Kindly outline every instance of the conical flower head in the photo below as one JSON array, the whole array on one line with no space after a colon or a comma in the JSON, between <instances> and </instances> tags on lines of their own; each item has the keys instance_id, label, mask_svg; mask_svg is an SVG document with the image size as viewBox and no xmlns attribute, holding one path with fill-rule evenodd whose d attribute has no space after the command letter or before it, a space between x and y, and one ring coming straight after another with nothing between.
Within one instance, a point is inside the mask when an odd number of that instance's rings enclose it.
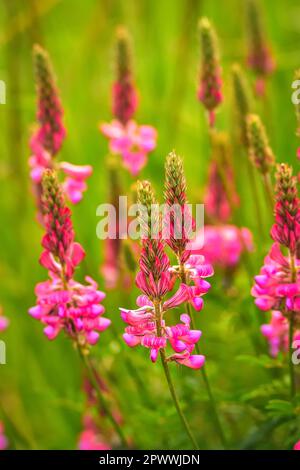
<instances>
[{"instance_id":1,"label":"conical flower head","mask_svg":"<svg viewBox=\"0 0 300 470\"><path fill-rule=\"evenodd\" d=\"M247 122L248 148L249 156L254 165L258 168L261 173L264 174L268 173L275 163L275 158L269 143L265 129L260 119L257 115L252 114L247 117Z\"/></svg>"},{"instance_id":2,"label":"conical flower head","mask_svg":"<svg viewBox=\"0 0 300 470\"><path fill-rule=\"evenodd\" d=\"M170 290L170 275L168 271L170 265L169 260L164 251L164 246L161 239L159 206L158 205L150 182L146 181L138 182L137 192L138 202L140 205L140 213L139 218L142 230L142 248L140 260L140 271L135 279L138 286L151 300L160 299Z\"/></svg>"},{"instance_id":3,"label":"conical flower head","mask_svg":"<svg viewBox=\"0 0 300 470\"><path fill-rule=\"evenodd\" d=\"M133 80L132 71L132 52L131 39L127 30L123 27L118 27L116 35L115 58L116 80L113 86L113 114L122 124L126 124L133 116L136 110L138 102L137 95Z\"/></svg>"},{"instance_id":4,"label":"conical flower head","mask_svg":"<svg viewBox=\"0 0 300 470\"><path fill-rule=\"evenodd\" d=\"M46 234L43 238L42 243L43 247L51 253L54 257L58 258L61 265L64 265L69 253L70 248L74 240L74 232L71 220L71 213L70 209L66 207L63 194L54 171L50 170L45 170L42 182L42 202Z\"/></svg>"},{"instance_id":5,"label":"conical flower head","mask_svg":"<svg viewBox=\"0 0 300 470\"><path fill-rule=\"evenodd\" d=\"M37 118L40 124L40 129L32 136L31 146L34 154L39 146L46 150L52 156L56 154L60 149L66 133L62 122L63 112L57 88L54 74L48 54L41 46L35 45L33 49L33 58L38 104Z\"/></svg>"},{"instance_id":6,"label":"conical flower head","mask_svg":"<svg viewBox=\"0 0 300 470\"><path fill-rule=\"evenodd\" d=\"M280 164L277 168L275 195L276 193L275 216L275 223L272 228L271 233L272 238L279 243L289 248L293 255L296 251L300 235L300 202L298 197L297 180L292 174L292 168L286 164Z\"/></svg>"},{"instance_id":7,"label":"conical flower head","mask_svg":"<svg viewBox=\"0 0 300 470\"><path fill-rule=\"evenodd\" d=\"M180 156L173 151L167 156L165 166L165 201L168 209L164 215L164 229L166 234L165 238L168 244L183 264L189 257L189 252L186 251L186 244L190 241L192 229L194 224L187 200L186 191L186 181L183 166L183 162Z\"/></svg>"},{"instance_id":8,"label":"conical flower head","mask_svg":"<svg viewBox=\"0 0 300 470\"><path fill-rule=\"evenodd\" d=\"M221 69L219 59L219 53L216 34L208 19L206 18L202 18L199 23L200 43L202 55L202 58L200 74L200 84L198 92L198 97L199 99L210 113L210 124L213 125L214 121L214 115L213 111L222 101L222 97L221 88L222 84L221 77Z\"/></svg>"},{"instance_id":9,"label":"conical flower head","mask_svg":"<svg viewBox=\"0 0 300 470\"><path fill-rule=\"evenodd\" d=\"M232 82L234 99L236 112L240 133L240 139L242 144L246 147L248 146L247 123L247 115L251 113L252 105L250 91L248 85L245 75L241 68L238 64L234 64L232 68Z\"/></svg>"}]
</instances>

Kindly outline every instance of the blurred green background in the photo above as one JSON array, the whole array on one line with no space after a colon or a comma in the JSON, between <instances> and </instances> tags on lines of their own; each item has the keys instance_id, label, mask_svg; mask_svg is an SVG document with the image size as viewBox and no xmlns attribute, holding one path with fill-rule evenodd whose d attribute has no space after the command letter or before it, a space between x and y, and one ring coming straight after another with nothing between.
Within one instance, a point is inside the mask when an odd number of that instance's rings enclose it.
<instances>
[{"instance_id":1,"label":"blurred green background","mask_svg":"<svg viewBox=\"0 0 300 470\"><path fill-rule=\"evenodd\" d=\"M230 68L235 60L245 65L246 35L242 0L190 0L80 0L0 0L0 78L7 83L6 105L0 105L0 208L1 222L0 245L0 303L12 323L3 337L7 345L7 365L0 367L0 413L12 448L71 449L76 447L84 404L81 382L82 375L78 357L71 344L62 334L55 342L49 342L42 333L42 325L27 314L28 308L34 304L34 285L47 277L38 263L42 231L36 222L27 164L30 127L35 120L35 97L31 53L32 43L39 42L49 51L58 78L68 135L59 158L78 164L92 164L94 170L82 203L72 209L77 238L87 251L86 262L78 273L79 278L88 273L104 287L99 271L103 245L96 237L96 206L107 200L107 175L105 165L108 144L98 130L98 122L111 120L110 89L113 78L113 44L115 27L120 24L126 25L133 36L135 75L140 97L137 122L154 125L158 130L158 144L141 176L153 181L160 198L162 194L164 157L173 147L184 157L190 202L201 202L210 154L206 120L203 108L196 99L199 59L197 24L199 16L206 15L214 24L218 33L222 57L224 85L224 102L218 114L218 128L233 132ZM207 370L218 402L223 424L231 447L286 448L292 445L286 425L281 425L272 433L275 417L266 410L266 398L282 398L288 385L279 360L277 369L270 371L267 357L264 364L256 356L250 337L253 331L259 339L259 324L265 318L253 305L245 272L242 267L236 275L235 286L230 294L222 289L220 276L215 276L203 310L196 319L203 334L200 345L207 358ZM125 420L125 428L132 438L136 449L188 448L189 444L173 409L160 365L151 363L145 349L127 350L120 341L123 329L118 310L119 306L135 307L136 287L129 293L108 293L105 303L107 314L113 321L120 340L107 330L94 350L100 368L118 398ZM261 4L266 30L277 64L276 70L268 82L266 100L256 103L256 110L262 115L277 160L292 163L297 171L294 109L291 100L291 86L294 70L299 67L300 5L297 0L264 0ZM188 416L202 449L220 447L199 372L174 367L172 371ZM252 256L254 272L258 272L264 255L270 244L268 237L271 218L265 207L265 239L259 238L243 152L237 150L234 157L241 202L238 222L253 230L256 249ZM151 407L134 384L125 362L128 355L139 373L152 401ZM132 181L124 170L123 183L128 189ZM262 354L268 352L262 340ZM243 321L250 323L246 330Z\"/></svg>"}]
</instances>

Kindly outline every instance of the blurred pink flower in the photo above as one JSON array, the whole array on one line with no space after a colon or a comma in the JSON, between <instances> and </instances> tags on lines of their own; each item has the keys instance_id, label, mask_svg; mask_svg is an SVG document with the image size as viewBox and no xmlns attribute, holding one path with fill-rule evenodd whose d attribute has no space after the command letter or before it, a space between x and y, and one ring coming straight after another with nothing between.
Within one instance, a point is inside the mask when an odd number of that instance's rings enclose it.
<instances>
[{"instance_id":1,"label":"blurred pink flower","mask_svg":"<svg viewBox=\"0 0 300 470\"><path fill-rule=\"evenodd\" d=\"M157 131L151 126L143 125L139 126L135 121L131 120L127 123L123 124L117 120L113 120L110 124L105 123L100 126L100 131L110 140L110 150L112 153L121 155L123 161L123 165L130 171L133 176L136 176L146 164L148 154L156 147Z\"/></svg>"},{"instance_id":2,"label":"blurred pink flower","mask_svg":"<svg viewBox=\"0 0 300 470\"><path fill-rule=\"evenodd\" d=\"M252 233L246 228L240 228L233 225L218 225L214 226L210 225L206 225L204 229L204 245L201 247L202 239L202 234L199 234L192 243L191 251L196 254L196 253L204 255L206 262L213 265L215 267L220 267L224 269L234 269L238 264L242 254L245 250L250 251L253 249Z\"/></svg>"},{"instance_id":3,"label":"blurred pink flower","mask_svg":"<svg viewBox=\"0 0 300 470\"><path fill-rule=\"evenodd\" d=\"M299 441L295 444L294 449L295 450L300 450L300 441Z\"/></svg>"},{"instance_id":4,"label":"blurred pink flower","mask_svg":"<svg viewBox=\"0 0 300 470\"><path fill-rule=\"evenodd\" d=\"M262 325L261 330L263 335L265 336L269 343L270 349L270 354L272 357L276 357L280 351L283 352L287 352L289 345L289 324L288 319L284 317L280 311L272 311L271 315L271 319L270 323ZM294 340L300 340L300 331L296 331L294 335Z\"/></svg>"},{"instance_id":5,"label":"blurred pink flower","mask_svg":"<svg viewBox=\"0 0 300 470\"><path fill-rule=\"evenodd\" d=\"M6 330L9 324L9 320L4 316L2 314L2 309L0 306L0 332L2 332Z\"/></svg>"},{"instance_id":6,"label":"blurred pink flower","mask_svg":"<svg viewBox=\"0 0 300 470\"><path fill-rule=\"evenodd\" d=\"M8 446L8 440L4 433L4 426L2 422L0 420L0 451L3 450L5 450Z\"/></svg>"},{"instance_id":7,"label":"blurred pink flower","mask_svg":"<svg viewBox=\"0 0 300 470\"><path fill-rule=\"evenodd\" d=\"M102 435L101 431L93 418L90 414L86 413L83 419L83 429L79 436L78 445L78 450L111 450L111 447L106 443L104 438Z\"/></svg>"}]
</instances>

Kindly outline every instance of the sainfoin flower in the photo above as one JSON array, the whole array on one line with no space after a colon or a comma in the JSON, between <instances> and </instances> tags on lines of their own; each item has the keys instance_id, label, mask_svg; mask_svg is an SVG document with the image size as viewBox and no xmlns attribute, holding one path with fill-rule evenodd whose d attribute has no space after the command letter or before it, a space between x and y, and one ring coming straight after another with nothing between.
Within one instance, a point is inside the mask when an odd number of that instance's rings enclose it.
<instances>
[{"instance_id":1,"label":"sainfoin flower","mask_svg":"<svg viewBox=\"0 0 300 470\"><path fill-rule=\"evenodd\" d=\"M289 323L286 317L282 315L280 311L273 310L271 313L271 318L270 323L262 325L261 330L262 334L267 340L269 344L270 355L275 358L280 352L287 353L289 346ZM294 340L300 340L300 331L296 331L294 334Z\"/></svg>"},{"instance_id":2,"label":"sainfoin flower","mask_svg":"<svg viewBox=\"0 0 300 470\"><path fill-rule=\"evenodd\" d=\"M300 236L300 201L298 197L297 182L296 178L292 176L292 168L285 164L282 164L277 167L276 181L276 186L275 190L276 194L275 215L275 222L272 228L271 233L273 240L288 248L293 256L296 252Z\"/></svg>"},{"instance_id":3,"label":"sainfoin flower","mask_svg":"<svg viewBox=\"0 0 300 470\"><path fill-rule=\"evenodd\" d=\"M112 104L112 110L114 118L111 123L101 123L100 130L109 141L109 146L110 152L120 156L124 167L128 169L133 176L136 176L147 163L148 154L156 148L157 131L152 126L146 125L140 125L134 120L134 116L138 103L137 94L133 79L131 52L131 43L129 35L125 28L120 28L117 30L116 51L116 80L113 85Z\"/></svg>"},{"instance_id":4,"label":"sainfoin flower","mask_svg":"<svg viewBox=\"0 0 300 470\"><path fill-rule=\"evenodd\" d=\"M216 268L218 267L224 269L234 269L238 264L242 255L245 250L249 251L249 252L253 250L253 244L252 235L249 229L236 227L235 225L206 225L204 228L204 243L202 247L202 234L197 235L195 239L192 243L192 252L196 254L202 254L207 262L212 264Z\"/></svg>"},{"instance_id":5,"label":"sainfoin flower","mask_svg":"<svg viewBox=\"0 0 300 470\"><path fill-rule=\"evenodd\" d=\"M121 156L124 167L128 169L133 176L136 176L147 163L148 154L153 151L156 145L157 133L155 129L151 126L144 125L140 126L133 120L129 121L125 124L124 124L114 119L110 124L102 124L100 128L102 132L110 141L109 145L110 151L114 154Z\"/></svg>"},{"instance_id":6,"label":"sainfoin flower","mask_svg":"<svg viewBox=\"0 0 300 470\"><path fill-rule=\"evenodd\" d=\"M297 273L296 279L292 281L291 272L290 259L282 254L279 243L274 243L264 261L264 266L262 267L259 275L255 276L255 284L252 290L252 294L255 298L255 303L262 311L275 310L279 310L282 312L295 312L299 317L300 313L300 260L295 260L295 265Z\"/></svg>"},{"instance_id":7,"label":"sainfoin flower","mask_svg":"<svg viewBox=\"0 0 300 470\"><path fill-rule=\"evenodd\" d=\"M216 35L214 30L207 18L202 18L199 23L200 41L202 56L200 75L200 83L198 91L198 98L209 112L209 124L213 127L215 120L215 109L223 100L221 89L222 85L220 61L219 60L219 54Z\"/></svg>"},{"instance_id":8,"label":"sainfoin flower","mask_svg":"<svg viewBox=\"0 0 300 470\"><path fill-rule=\"evenodd\" d=\"M71 219L71 211L66 207L63 195L53 171L47 170L43 178L43 204L44 224L46 232L42 240L43 252L40 258L41 265L47 269L49 274L49 280L37 284L35 291L37 298L37 304L29 310L30 315L39 320L45 325L44 332L48 339L53 340L62 329L76 343L82 347L95 344L99 338L99 333L105 330L109 325L111 321L101 316L105 310L101 303L105 296L103 292L99 291L97 284L92 278L86 277L87 284L81 284L74 279L75 268L79 265L86 254L80 244L74 241L74 232Z\"/></svg>"},{"instance_id":9,"label":"sainfoin flower","mask_svg":"<svg viewBox=\"0 0 300 470\"><path fill-rule=\"evenodd\" d=\"M86 185L85 181L92 173L92 167L89 165L81 166L75 165L65 162L58 163L55 158L61 148L66 135L66 131L63 122L63 111L52 67L47 52L35 44L33 52L37 97L37 125L30 139L30 148L32 153L29 159L30 174L33 184L38 206L40 209L41 185L43 173L45 169L52 169L61 170L65 176L65 180L63 186L66 193L71 202L75 204L79 202L82 198L82 194L86 189Z\"/></svg>"},{"instance_id":10,"label":"sainfoin flower","mask_svg":"<svg viewBox=\"0 0 300 470\"><path fill-rule=\"evenodd\" d=\"M205 360L204 356L192 354L196 343L200 339L201 331L190 329L190 318L187 314L180 315L181 323L174 326L168 326L166 318L166 312L171 309L177 307L190 298L190 288L182 283L176 293L166 301L165 297L172 290L173 285L169 259L164 251L164 247L159 228L159 218L153 217L152 208L156 201L150 183L145 181L139 184L138 193L138 202L147 209L148 217L141 216L141 225L143 229L142 248L140 263L140 270L136 278L136 284L143 294L137 300L138 309L134 310L121 309L121 317L128 325L125 330L124 339L128 346L132 347L141 345L150 350L150 358L152 362L156 362L160 350L166 350L168 345L173 349L173 353L166 360L173 361L194 369L201 368ZM151 238L151 230L159 236Z\"/></svg>"},{"instance_id":11,"label":"sainfoin flower","mask_svg":"<svg viewBox=\"0 0 300 470\"><path fill-rule=\"evenodd\" d=\"M8 445L8 440L4 433L4 426L2 422L0 420L0 451L3 450L7 449Z\"/></svg>"}]
</instances>

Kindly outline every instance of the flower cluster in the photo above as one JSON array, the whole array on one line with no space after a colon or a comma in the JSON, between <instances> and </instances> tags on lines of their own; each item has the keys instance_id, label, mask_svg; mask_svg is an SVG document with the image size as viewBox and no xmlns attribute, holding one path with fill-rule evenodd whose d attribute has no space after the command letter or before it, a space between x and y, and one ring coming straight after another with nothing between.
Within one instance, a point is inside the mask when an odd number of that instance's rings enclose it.
<instances>
[{"instance_id":1,"label":"flower cluster","mask_svg":"<svg viewBox=\"0 0 300 470\"><path fill-rule=\"evenodd\" d=\"M297 274L295 279L292 279L291 272L290 258L282 254L279 243L274 243L264 261L264 266L262 267L259 275L255 276L255 284L252 290L252 294L255 298L255 303L262 311L275 310L279 310L282 312L296 312L299 317L300 313L300 260L295 259L295 266Z\"/></svg>"},{"instance_id":2,"label":"flower cluster","mask_svg":"<svg viewBox=\"0 0 300 470\"><path fill-rule=\"evenodd\" d=\"M280 352L287 353L289 346L289 324L287 318L279 311L273 310L271 313L271 318L270 323L262 325L261 330L262 334L267 340L269 344L270 352L271 357L277 357ZM294 334L294 341L300 341L300 331L296 331Z\"/></svg>"},{"instance_id":3,"label":"flower cluster","mask_svg":"<svg viewBox=\"0 0 300 470\"><path fill-rule=\"evenodd\" d=\"M167 359L194 369L201 368L205 360L204 356L192 354L195 346L201 335L201 331L191 329L189 315L183 314L180 318L182 323L172 326L167 325L165 315L167 311L176 307L187 301L200 297L201 287L190 287L186 284L182 283L175 294L166 301L165 296L172 290L174 283L174 272L170 266L170 261L164 250L163 242L159 228L159 215L155 214L152 209L156 202L151 186L149 182L141 182L138 188L138 201L147 212L146 217L142 210L140 221L143 232L142 249L140 260L140 270L136 278L136 284L144 295L139 296L137 300L138 309L134 310L121 309L121 316L124 321L128 325L125 330L124 339L128 346L132 347L140 345L150 349L150 357L152 361L156 361L160 350L165 350L168 344L174 351ZM197 265L190 267L191 276L196 277ZM151 233L158 233L157 237L151 238Z\"/></svg>"},{"instance_id":4,"label":"flower cluster","mask_svg":"<svg viewBox=\"0 0 300 470\"><path fill-rule=\"evenodd\" d=\"M2 422L0 420L0 450L4 450L7 449L8 445L8 440L4 433L4 426Z\"/></svg>"},{"instance_id":5,"label":"flower cluster","mask_svg":"<svg viewBox=\"0 0 300 470\"><path fill-rule=\"evenodd\" d=\"M300 201L298 197L297 184L296 178L292 176L292 168L285 164L278 165L276 177L277 182L276 187L275 222L272 228L271 233L273 240L288 248L293 256L296 252L298 243L300 236Z\"/></svg>"},{"instance_id":6,"label":"flower cluster","mask_svg":"<svg viewBox=\"0 0 300 470\"><path fill-rule=\"evenodd\" d=\"M232 270L237 267L238 264L242 255L245 250L249 252L253 250L253 244L252 233L246 228L240 228L234 225L224 224L226 225L206 225L204 229L204 243L202 247L202 234L198 234L192 244L191 250L196 254L201 254L205 257L206 261L216 268L218 267L224 270Z\"/></svg>"},{"instance_id":7,"label":"flower cluster","mask_svg":"<svg viewBox=\"0 0 300 470\"><path fill-rule=\"evenodd\" d=\"M136 176L146 164L148 155L156 147L157 132L152 126L144 125L139 126L133 118L138 105L137 94L132 75L131 52L130 38L127 31L123 28L119 28L117 32L116 51L116 81L113 85L113 102L112 111L115 119L110 123L104 123L100 125L100 130L109 141L109 148L111 153L121 156L124 167L128 169L133 176Z\"/></svg>"},{"instance_id":8,"label":"flower cluster","mask_svg":"<svg viewBox=\"0 0 300 470\"><path fill-rule=\"evenodd\" d=\"M33 52L38 102L37 107L37 117L38 125L31 138L30 142L30 146L32 153L29 159L30 173L34 186L34 190L37 200L38 207L40 208L41 187L42 177L45 169L54 168L61 171L65 177L63 185L63 189L72 203L77 204L82 198L82 193L87 189L85 181L92 173L92 167L88 165L81 166L71 164L67 162L57 163L54 158L61 148L66 135L65 128L63 124L63 111L55 81L54 75L47 52L43 50L40 46L35 45Z\"/></svg>"},{"instance_id":9,"label":"flower cluster","mask_svg":"<svg viewBox=\"0 0 300 470\"><path fill-rule=\"evenodd\" d=\"M99 338L99 333L105 330L110 325L110 320L102 317L105 308L99 303L104 299L105 294L98 290L97 282L86 276L87 286L75 281L73 277L75 269L80 263L86 254L80 244L74 241L74 232L71 220L71 212L65 205L63 194L53 171L47 169L43 177L43 193L42 197L44 221L46 232L42 240L43 252L40 258L41 265L49 271L49 280L37 284L35 291L37 298L37 305L29 310L30 315L39 320L45 325L44 333L51 341L63 330L78 344L82 347L95 344Z\"/></svg>"},{"instance_id":10,"label":"flower cluster","mask_svg":"<svg viewBox=\"0 0 300 470\"><path fill-rule=\"evenodd\" d=\"M255 88L257 95L262 96L265 92L265 78L273 72L275 68L275 62L270 50L270 48L266 40L261 20L261 13L258 8L256 0L247 0L247 7L248 31L248 37L249 51L247 59L248 65L256 74L258 78L257 79Z\"/></svg>"},{"instance_id":11,"label":"flower cluster","mask_svg":"<svg viewBox=\"0 0 300 470\"><path fill-rule=\"evenodd\" d=\"M202 56L202 61L200 75L200 83L198 91L198 98L209 112L209 122L212 127L215 121L215 109L223 100L221 89L222 85L221 74L221 69L219 61L219 54L216 35L214 30L207 18L202 18L199 23L200 41Z\"/></svg>"},{"instance_id":12,"label":"flower cluster","mask_svg":"<svg viewBox=\"0 0 300 470\"><path fill-rule=\"evenodd\" d=\"M109 140L109 149L111 153L122 156L123 166L128 169L133 176L136 176L146 164L148 155L152 151L153 151L156 145L157 132L152 126L144 125L139 126L133 119L123 124L119 120L114 120L110 123L105 123L100 126L101 131Z\"/></svg>"}]
</instances>

